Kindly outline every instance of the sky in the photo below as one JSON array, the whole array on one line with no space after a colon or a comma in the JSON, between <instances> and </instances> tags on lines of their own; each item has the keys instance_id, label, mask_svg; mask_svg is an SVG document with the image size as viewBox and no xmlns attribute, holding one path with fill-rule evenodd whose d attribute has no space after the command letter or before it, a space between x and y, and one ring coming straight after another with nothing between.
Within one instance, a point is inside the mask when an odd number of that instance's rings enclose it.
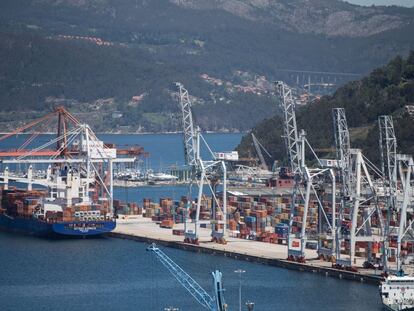
<instances>
[{"instance_id":1,"label":"sky","mask_svg":"<svg viewBox=\"0 0 414 311\"><path fill-rule=\"evenodd\" d=\"M354 4L363 5L373 5L371 4L380 5L397 5L410 7L414 7L414 0L346 0L346 1Z\"/></svg>"}]
</instances>

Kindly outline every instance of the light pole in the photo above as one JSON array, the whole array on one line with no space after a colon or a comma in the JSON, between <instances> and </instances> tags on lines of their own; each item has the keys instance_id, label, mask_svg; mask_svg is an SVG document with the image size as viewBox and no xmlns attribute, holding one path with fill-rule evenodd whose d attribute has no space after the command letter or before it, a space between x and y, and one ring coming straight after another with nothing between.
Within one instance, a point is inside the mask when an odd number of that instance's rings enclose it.
<instances>
[{"instance_id":1,"label":"light pole","mask_svg":"<svg viewBox=\"0 0 414 311\"><path fill-rule=\"evenodd\" d=\"M237 270L234 271L234 272L239 274L239 311L243 310L242 309L241 298L241 278L242 274L246 272L245 270L239 269Z\"/></svg>"}]
</instances>

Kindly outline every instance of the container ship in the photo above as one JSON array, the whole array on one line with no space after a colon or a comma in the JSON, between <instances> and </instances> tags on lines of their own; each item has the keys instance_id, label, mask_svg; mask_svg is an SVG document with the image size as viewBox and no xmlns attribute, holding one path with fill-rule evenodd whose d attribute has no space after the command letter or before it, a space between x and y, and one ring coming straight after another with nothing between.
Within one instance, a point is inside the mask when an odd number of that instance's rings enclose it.
<instances>
[{"instance_id":1,"label":"container ship","mask_svg":"<svg viewBox=\"0 0 414 311\"><path fill-rule=\"evenodd\" d=\"M4 230L42 236L83 236L100 235L114 230L116 224L113 206L113 164L119 162L132 162L136 159L132 157L117 157L118 152L114 146L105 144L97 138L88 125L79 123L77 119L61 107L52 113L13 132L0 137L0 141L11 137L17 140L16 135L21 133L44 121L57 115L58 134L44 144L44 138L36 140L37 131L32 134L24 135L25 140L19 149L0 151L0 181L3 185L0 189L1 198L0 215L0 230ZM41 146L27 147L40 140Z\"/></svg>"},{"instance_id":2,"label":"container ship","mask_svg":"<svg viewBox=\"0 0 414 311\"><path fill-rule=\"evenodd\" d=\"M406 276L402 275L394 275L388 276L385 280L380 286L380 293L383 305L387 310L398 311L414 311L414 277Z\"/></svg>"},{"instance_id":3,"label":"container ship","mask_svg":"<svg viewBox=\"0 0 414 311\"><path fill-rule=\"evenodd\" d=\"M82 179L74 177L72 172L68 172L62 171L58 178L61 186L54 189L64 190L54 192L50 189L44 190L35 190L19 189L15 187L4 187L1 192L0 229L42 236L54 236L59 235L78 236L97 235L112 231L115 227L116 223L109 211L109 205L107 200L101 202L101 204L89 202L82 197L74 197L70 196L74 191L79 192L79 181Z\"/></svg>"}]
</instances>

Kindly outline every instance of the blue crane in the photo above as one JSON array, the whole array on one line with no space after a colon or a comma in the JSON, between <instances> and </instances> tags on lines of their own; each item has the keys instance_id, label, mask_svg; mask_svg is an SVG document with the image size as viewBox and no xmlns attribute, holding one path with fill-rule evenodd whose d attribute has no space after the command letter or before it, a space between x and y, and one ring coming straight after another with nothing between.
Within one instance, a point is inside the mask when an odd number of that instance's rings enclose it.
<instances>
[{"instance_id":1,"label":"blue crane","mask_svg":"<svg viewBox=\"0 0 414 311\"><path fill-rule=\"evenodd\" d=\"M152 243L147 249L155 254L157 259L165 266L168 270L189 293L197 300L197 302L207 309L211 311L227 311L227 306L224 300L222 284L222 273L218 270L212 272L214 283L214 293L213 298L189 275L170 258L161 250L159 249L155 243Z\"/></svg>"}]
</instances>

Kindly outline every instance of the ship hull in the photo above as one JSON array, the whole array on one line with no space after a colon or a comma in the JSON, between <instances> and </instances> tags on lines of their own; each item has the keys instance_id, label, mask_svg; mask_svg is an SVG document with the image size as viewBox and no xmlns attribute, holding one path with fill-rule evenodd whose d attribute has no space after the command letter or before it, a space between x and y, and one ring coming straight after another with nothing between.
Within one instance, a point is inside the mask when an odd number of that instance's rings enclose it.
<instances>
[{"instance_id":1,"label":"ship hull","mask_svg":"<svg viewBox=\"0 0 414 311\"><path fill-rule=\"evenodd\" d=\"M394 308L385 304L383 304L384 308L384 310L393 311L414 311L414 307L410 307L402 309L398 308L398 306L397 306Z\"/></svg>"},{"instance_id":2,"label":"ship hull","mask_svg":"<svg viewBox=\"0 0 414 311\"><path fill-rule=\"evenodd\" d=\"M0 217L0 230L22 233L30 235L43 236L70 236L74 237L79 236L95 236L104 234L110 232L115 229L116 224L115 221L87 221L83 222L79 221L68 222L50 223L31 218L13 217L3 214Z\"/></svg>"}]
</instances>

